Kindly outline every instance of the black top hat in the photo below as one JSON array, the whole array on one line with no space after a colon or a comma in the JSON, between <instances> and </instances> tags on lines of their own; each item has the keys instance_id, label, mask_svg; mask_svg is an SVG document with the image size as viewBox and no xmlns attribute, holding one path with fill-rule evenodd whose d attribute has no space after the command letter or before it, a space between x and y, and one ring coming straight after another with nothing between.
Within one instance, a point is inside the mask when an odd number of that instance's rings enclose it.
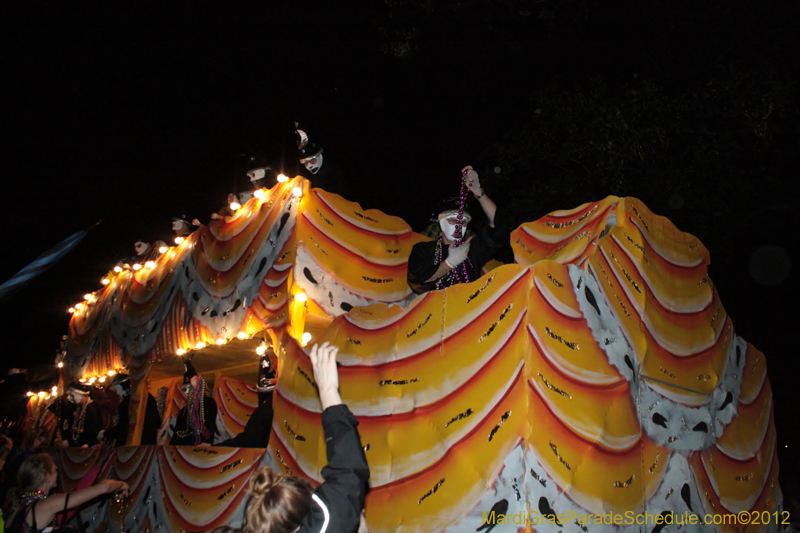
<instances>
[{"instance_id":1,"label":"black top hat","mask_svg":"<svg viewBox=\"0 0 800 533\"><path fill-rule=\"evenodd\" d=\"M259 393L264 393L274 391L276 384L276 373L272 366L267 353L266 353L260 357L259 366L258 379L256 388Z\"/></svg>"},{"instance_id":2,"label":"black top hat","mask_svg":"<svg viewBox=\"0 0 800 533\"><path fill-rule=\"evenodd\" d=\"M265 159L259 156L250 155L246 157L246 171L247 173L251 172L255 170L264 169L268 169L270 168L267 164Z\"/></svg>"},{"instance_id":3,"label":"black top hat","mask_svg":"<svg viewBox=\"0 0 800 533\"><path fill-rule=\"evenodd\" d=\"M184 366L185 370L183 378L183 383L186 384L190 383L192 377L197 376L198 374L195 369L191 361L189 360L184 362Z\"/></svg>"},{"instance_id":4,"label":"black top hat","mask_svg":"<svg viewBox=\"0 0 800 533\"><path fill-rule=\"evenodd\" d=\"M322 148L310 140L305 132L297 127L297 123L295 123L296 128L295 133L298 149L298 157L301 163L308 159L310 159L317 156L323 152Z\"/></svg>"},{"instance_id":5,"label":"black top hat","mask_svg":"<svg viewBox=\"0 0 800 533\"><path fill-rule=\"evenodd\" d=\"M118 373L113 376L111 383L112 386L117 384L130 387L130 375L122 373Z\"/></svg>"},{"instance_id":6,"label":"black top hat","mask_svg":"<svg viewBox=\"0 0 800 533\"><path fill-rule=\"evenodd\" d=\"M68 389L73 390L79 394L86 396L90 395L91 391L91 387L85 384L78 381L74 381L69 385Z\"/></svg>"},{"instance_id":7,"label":"black top hat","mask_svg":"<svg viewBox=\"0 0 800 533\"><path fill-rule=\"evenodd\" d=\"M176 216L172 217L172 221L179 221L184 223L188 226L192 225L190 221L188 216L185 214L181 214L180 216Z\"/></svg>"}]
</instances>

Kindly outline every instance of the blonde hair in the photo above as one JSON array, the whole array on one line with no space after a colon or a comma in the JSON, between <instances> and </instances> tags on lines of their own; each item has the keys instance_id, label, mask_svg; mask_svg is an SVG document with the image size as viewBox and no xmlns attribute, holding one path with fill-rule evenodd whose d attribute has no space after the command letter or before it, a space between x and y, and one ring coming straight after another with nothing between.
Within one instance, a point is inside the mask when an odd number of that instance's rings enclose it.
<instances>
[{"instance_id":1,"label":"blonde hair","mask_svg":"<svg viewBox=\"0 0 800 533\"><path fill-rule=\"evenodd\" d=\"M312 487L306 480L293 476L277 474L269 467L263 467L253 473L250 479L248 491L249 495L245 508L242 529L243 533L291 533L299 526L305 516L309 512L311 503Z\"/></svg>"},{"instance_id":2,"label":"blonde hair","mask_svg":"<svg viewBox=\"0 0 800 533\"><path fill-rule=\"evenodd\" d=\"M51 456L45 453L38 453L30 456L23 461L18 469L17 478L18 486L9 491L7 496L5 508L5 515L7 523L10 523L15 513L21 502L21 497L24 492L36 490L46 481L46 477L51 471L55 463Z\"/></svg>"}]
</instances>

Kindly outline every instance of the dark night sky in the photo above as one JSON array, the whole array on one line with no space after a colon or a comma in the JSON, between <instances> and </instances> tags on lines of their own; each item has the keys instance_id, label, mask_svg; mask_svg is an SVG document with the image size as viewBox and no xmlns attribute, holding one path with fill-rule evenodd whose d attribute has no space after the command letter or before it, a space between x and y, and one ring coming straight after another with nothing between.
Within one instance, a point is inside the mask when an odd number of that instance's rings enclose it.
<instances>
[{"instance_id":1,"label":"dark night sky","mask_svg":"<svg viewBox=\"0 0 800 533\"><path fill-rule=\"evenodd\" d=\"M691 2L620 2L606 8L607 3L575 2L578 24L546 25L534 14L500 16L505 2L469 2L455 11L388 13L387 2L264 2L258 8L238 2L222 7L206 2L180 4L99 2L72 9L27 1L2 6L2 155L0 170L5 186L4 253L0 268L0 283L69 234L102 220L75 252L30 285L0 302L4 339L0 369L36 362L49 362L68 323L68 307L99 286L99 279L118 259L132 255L134 239L169 239L171 217L184 213L204 220L221 206L240 169L241 153L258 153L288 173L297 170L292 124L295 119L342 167L350 185L350 199L404 218L420 231L430 213L431 201L454 193L459 169L507 133L520 129L531 91L558 76L570 83L601 75L612 84L659 76L677 87L706 75L725 54L732 35L747 45L734 48L757 62L760 55L795 54L796 41L774 42L774 29L798 25L797 17L785 19L773 13L798 12L779 1L708 3L711 7L699 12ZM739 332L767 354L778 405L797 371L789 324L796 322L799 259L796 240L789 251L794 263L791 279L778 287L760 287L750 278L746 259L734 266L712 264L711 274ZM416 27L415 51L404 59L382 50L392 29ZM532 218L572 205L532 206ZM724 17L714 4L739 13Z\"/></svg>"}]
</instances>

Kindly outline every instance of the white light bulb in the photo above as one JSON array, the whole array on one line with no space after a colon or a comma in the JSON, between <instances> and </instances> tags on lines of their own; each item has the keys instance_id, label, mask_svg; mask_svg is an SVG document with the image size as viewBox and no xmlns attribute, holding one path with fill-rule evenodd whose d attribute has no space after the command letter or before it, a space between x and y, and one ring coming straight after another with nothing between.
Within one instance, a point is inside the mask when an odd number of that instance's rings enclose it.
<instances>
[{"instance_id":1,"label":"white light bulb","mask_svg":"<svg viewBox=\"0 0 800 533\"><path fill-rule=\"evenodd\" d=\"M179 349L176 351L176 355L179 356L181 356L185 354L185 350L183 349Z\"/></svg>"},{"instance_id":2,"label":"white light bulb","mask_svg":"<svg viewBox=\"0 0 800 533\"><path fill-rule=\"evenodd\" d=\"M84 295L84 300L90 300L92 298L92 294L88 293Z\"/></svg>"},{"instance_id":3,"label":"white light bulb","mask_svg":"<svg viewBox=\"0 0 800 533\"><path fill-rule=\"evenodd\" d=\"M230 204L230 208L234 211L238 210L241 206L238 202L233 202Z\"/></svg>"},{"instance_id":4,"label":"white light bulb","mask_svg":"<svg viewBox=\"0 0 800 533\"><path fill-rule=\"evenodd\" d=\"M122 272L122 267L118 266L115 266L113 270L114 272L118 273Z\"/></svg>"},{"instance_id":5,"label":"white light bulb","mask_svg":"<svg viewBox=\"0 0 800 533\"><path fill-rule=\"evenodd\" d=\"M176 237L174 241L177 245L179 245L184 241L184 237Z\"/></svg>"},{"instance_id":6,"label":"white light bulb","mask_svg":"<svg viewBox=\"0 0 800 533\"><path fill-rule=\"evenodd\" d=\"M301 187L294 187L292 191L293 196L297 197L298 198L302 196L303 192Z\"/></svg>"},{"instance_id":7,"label":"white light bulb","mask_svg":"<svg viewBox=\"0 0 800 533\"><path fill-rule=\"evenodd\" d=\"M111 281L107 278L103 278L101 281L102 284L104 285L108 285L110 282Z\"/></svg>"},{"instance_id":8,"label":"white light bulb","mask_svg":"<svg viewBox=\"0 0 800 533\"><path fill-rule=\"evenodd\" d=\"M159 253L163 254L167 252L168 251L168 247L166 246L161 246L159 249Z\"/></svg>"},{"instance_id":9,"label":"white light bulb","mask_svg":"<svg viewBox=\"0 0 800 533\"><path fill-rule=\"evenodd\" d=\"M259 189L254 192L254 197L258 199L262 198L264 196L264 192L263 189Z\"/></svg>"},{"instance_id":10,"label":"white light bulb","mask_svg":"<svg viewBox=\"0 0 800 533\"><path fill-rule=\"evenodd\" d=\"M237 334L237 338L241 340L244 340L248 338L247 334L243 331L242 331Z\"/></svg>"},{"instance_id":11,"label":"white light bulb","mask_svg":"<svg viewBox=\"0 0 800 533\"><path fill-rule=\"evenodd\" d=\"M146 267L148 268L152 268L155 266L155 262L153 261L147 261L145 264Z\"/></svg>"},{"instance_id":12,"label":"white light bulb","mask_svg":"<svg viewBox=\"0 0 800 533\"><path fill-rule=\"evenodd\" d=\"M75 307L70 307L68 310L68 312L72 314L73 312L74 314L76 310Z\"/></svg>"},{"instance_id":13,"label":"white light bulb","mask_svg":"<svg viewBox=\"0 0 800 533\"><path fill-rule=\"evenodd\" d=\"M78 303L75 305L75 309L77 310L79 310L83 307L83 303Z\"/></svg>"},{"instance_id":14,"label":"white light bulb","mask_svg":"<svg viewBox=\"0 0 800 533\"><path fill-rule=\"evenodd\" d=\"M226 342L227 341L223 338L219 338L215 341L217 345L224 345Z\"/></svg>"},{"instance_id":15,"label":"white light bulb","mask_svg":"<svg viewBox=\"0 0 800 533\"><path fill-rule=\"evenodd\" d=\"M116 372L115 370L109 370L107 373L109 377L115 376Z\"/></svg>"},{"instance_id":16,"label":"white light bulb","mask_svg":"<svg viewBox=\"0 0 800 533\"><path fill-rule=\"evenodd\" d=\"M301 338L303 347L304 346L307 345L310 340L311 340L312 336L309 332L304 332Z\"/></svg>"},{"instance_id":17,"label":"white light bulb","mask_svg":"<svg viewBox=\"0 0 800 533\"><path fill-rule=\"evenodd\" d=\"M284 183L288 181L289 179L288 177L283 174L279 174L277 177L277 181L281 183Z\"/></svg>"},{"instance_id":18,"label":"white light bulb","mask_svg":"<svg viewBox=\"0 0 800 533\"><path fill-rule=\"evenodd\" d=\"M56 366L59 368L63 368L63 362L59 362Z\"/></svg>"},{"instance_id":19,"label":"white light bulb","mask_svg":"<svg viewBox=\"0 0 800 533\"><path fill-rule=\"evenodd\" d=\"M266 352L266 346L262 344L263 345L259 345L256 349L256 353L259 355L264 355Z\"/></svg>"},{"instance_id":20,"label":"white light bulb","mask_svg":"<svg viewBox=\"0 0 800 533\"><path fill-rule=\"evenodd\" d=\"M206 344L202 342L198 342L196 345L196 349L201 349L205 347L206 345Z\"/></svg>"},{"instance_id":21,"label":"white light bulb","mask_svg":"<svg viewBox=\"0 0 800 533\"><path fill-rule=\"evenodd\" d=\"M142 268L141 264L137 263L135 264L134 264L132 268L136 271L140 270Z\"/></svg>"},{"instance_id":22,"label":"white light bulb","mask_svg":"<svg viewBox=\"0 0 800 533\"><path fill-rule=\"evenodd\" d=\"M301 292L301 293L296 294L294 298L297 302L301 303L305 303L306 302L308 298L306 294Z\"/></svg>"}]
</instances>

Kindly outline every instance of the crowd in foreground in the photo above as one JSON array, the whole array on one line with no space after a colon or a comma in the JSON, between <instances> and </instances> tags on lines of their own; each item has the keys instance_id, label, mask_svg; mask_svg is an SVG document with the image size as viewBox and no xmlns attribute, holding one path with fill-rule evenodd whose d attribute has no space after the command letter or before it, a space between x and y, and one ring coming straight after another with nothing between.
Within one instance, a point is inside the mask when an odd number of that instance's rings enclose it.
<instances>
[{"instance_id":1,"label":"crowd in foreground","mask_svg":"<svg viewBox=\"0 0 800 533\"><path fill-rule=\"evenodd\" d=\"M367 531L362 511L369 470L357 429L358 422L341 399L336 358L338 348L325 343L311 347L310 355L322 411L322 422L327 450L328 464L322 471L324 482L315 489L304 478L276 473L269 467L261 467L250 478L243 520L241 528L224 527L215 529L216 533L286 532ZM105 479L67 493L54 493L58 478L58 469L52 457L33 448L18 453L19 464L13 469L16 485L8 490L3 509L4 531L11 533L30 533L47 531L69 531L67 524L72 517L70 511L88 502L113 494L120 500L128 496L129 486L123 481ZM4 476L10 474L9 450L14 444L4 436L3 451L0 456ZM41 440L32 443L37 447Z\"/></svg>"}]
</instances>

